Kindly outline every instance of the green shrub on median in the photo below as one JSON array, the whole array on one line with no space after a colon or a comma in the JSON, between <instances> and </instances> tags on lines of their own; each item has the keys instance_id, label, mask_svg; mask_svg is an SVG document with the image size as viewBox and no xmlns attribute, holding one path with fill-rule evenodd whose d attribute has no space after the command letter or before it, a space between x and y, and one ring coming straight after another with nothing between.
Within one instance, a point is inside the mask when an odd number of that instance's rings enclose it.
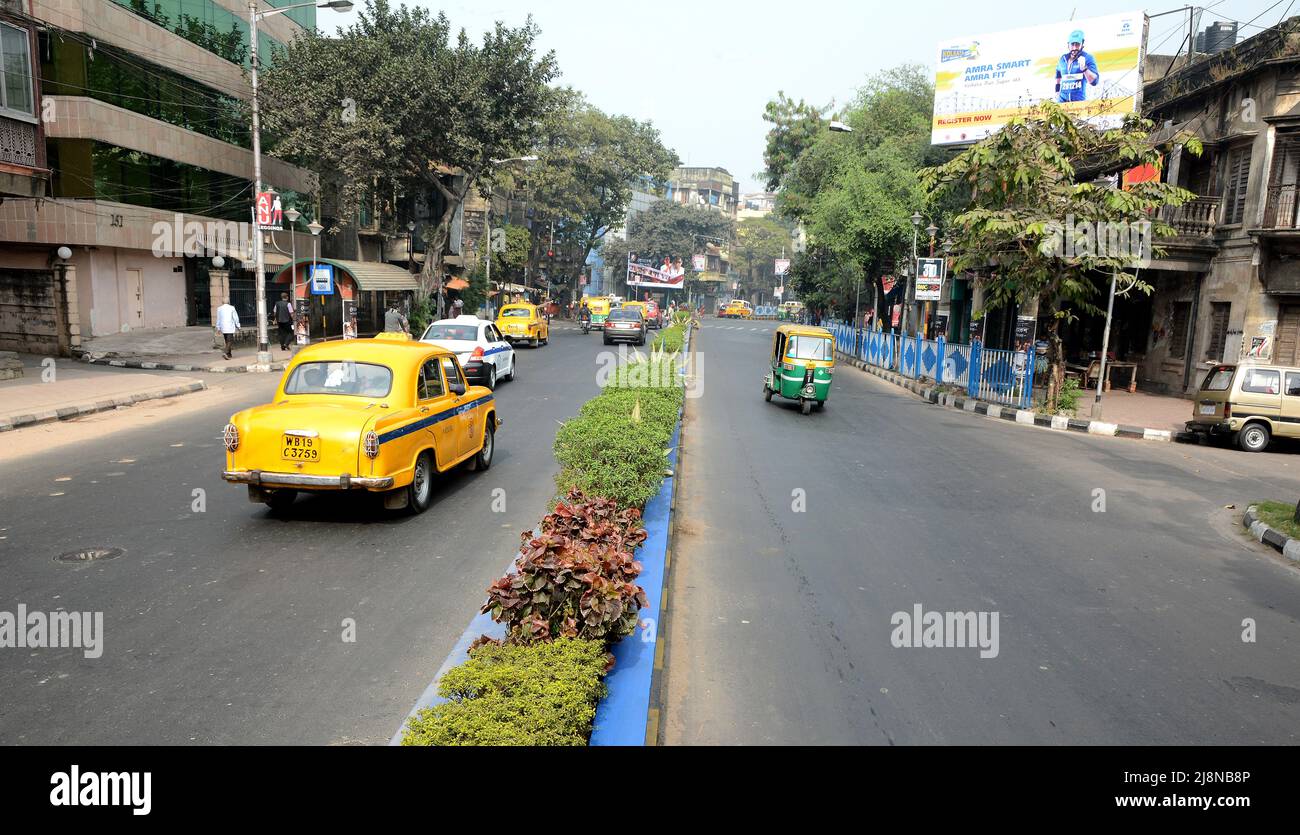
<instances>
[{"instance_id":1,"label":"green shrub on median","mask_svg":"<svg viewBox=\"0 0 1300 835\"><path fill-rule=\"evenodd\" d=\"M424 710L411 720L402 738L402 745L455 745L586 746L598 700L606 693L602 680L607 664L606 650L601 640L559 639L550 642L527 644L485 644L470 651L470 660L446 673L439 684L439 695L450 701Z\"/></svg>"},{"instance_id":2,"label":"green shrub on median","mask_svg":"<svg viewBox=\"0 0 1300 835\"><path fill-rule=\"evenodd\" d=\"M684 345L684 328L678 324L662 329L652 342L654 348L671 352L678 352L682 350Z\"/></svg>"},{"instance_id":3,"label":"green shrub on median","mask_svg":"<svg viewBox=\"0 0 1300 835\"><path fill-rule=\"evenodd\" d=\"M558 491L565 493L576 487L586 494L612 499L624 507L642 507L657 493L665 473L665 453L675 427L683 393L676 383L676 363L667 357L621 366L614 374L604 392L584 405L579 414L564 424L557 434L554 449L562 468L557 478Z\"/></svg>"}]
</instances>

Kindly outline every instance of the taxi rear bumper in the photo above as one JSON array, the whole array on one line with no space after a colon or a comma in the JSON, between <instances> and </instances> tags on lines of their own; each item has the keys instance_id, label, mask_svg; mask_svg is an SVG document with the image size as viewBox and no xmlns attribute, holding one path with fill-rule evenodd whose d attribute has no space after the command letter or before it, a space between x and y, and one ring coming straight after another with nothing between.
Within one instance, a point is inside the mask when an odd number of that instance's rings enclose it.
<instances>
[{"instance_id":1,"label":"taxi rear bumper","mask_svg":"<svg viewBox=\"0 0 1300 835\"><path fill-rule=\"evenodd\" d=\"M274 472L255 470L237 470L235 471L223 471L222 476L226 482L263 486L288 487L327 490L346 490L355 488L379 490L392 488L395 477L370 477L352 476L346 473L335 476Z\"/></svg>"}]
</instances>

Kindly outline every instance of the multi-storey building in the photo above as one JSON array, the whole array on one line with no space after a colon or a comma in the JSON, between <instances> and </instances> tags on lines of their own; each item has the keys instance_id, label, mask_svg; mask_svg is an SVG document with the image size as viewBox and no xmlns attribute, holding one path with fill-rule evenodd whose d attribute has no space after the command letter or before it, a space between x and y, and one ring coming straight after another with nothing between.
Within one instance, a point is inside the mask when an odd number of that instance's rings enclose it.
<instances>
[{"instance_id":1,"label":"multi-storey building","mask_svg":"<svg viewBox=\"0 0 1300 835\"><path fill-rule=\"evenodd\" d=\"M250 322L256 307L252 269L248 261L253 162L246 102L250 99L247 6L236 0L9 0L40 38L30 38L33 74L40 78L42 140L35 163L50 168L49 194L6 198L0 206L0 288L10 288L0 301L15 313L0 325L0 343L30 350L49 350L50 334L41 332L48 287L66 286L55 343L65 352L85 337L134 329L209 323L212 303L229 296ZM305 222L315 215L317 180L313 173L263 154L263 186L280 194L283 207L299 209ZM273 48L315 23L315 8L309 7L265 18L259 25L259 53L266 64ZM289 259L289 253L311 254L311 234L274 233L264 236L268 281ZM38 322L36 330L13 327L14 318ZM226 269L213 269L211 254L224 255ZM265 8L290 4L293 0L262 1ZM203 249L185 244L196 234L202 239ZM56 255L63 246L72 252L66 260Z\"/></svg>"},{"instance_id":2,"label":"multi-storey building","mask_svg":"<svg viewBox=\"0 0 1300 835\"><path fill-rule=\"evenodd\" d=\"M717 167L678 167L671 173L666 199L688 205L700 205L715 209L735 219L737 215L740 193L740 185L725 168Z\"/></svg>"}]
</instances>

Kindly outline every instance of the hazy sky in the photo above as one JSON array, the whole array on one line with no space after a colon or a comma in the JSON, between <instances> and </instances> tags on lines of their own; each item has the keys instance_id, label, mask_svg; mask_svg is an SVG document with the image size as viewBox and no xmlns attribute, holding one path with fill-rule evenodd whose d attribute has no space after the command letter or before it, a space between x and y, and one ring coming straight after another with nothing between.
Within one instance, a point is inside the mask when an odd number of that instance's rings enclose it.
<instances>
[{"instance_id":1,"label":"hazy sky","mask_svg":"<svg viewBox=\"0 0 1300 835\"><path fill-rule=\"evenodd\" d=\"M653 121L685 164L723 166L742 182L742 191L758 191L766 126L761 117L765 104L780 91L821 104L847 102L868 75L910 61L932 66L938 41L1006 29L1139 10L1138 2L1095 0L1089 3L1016 0L988 3L917 0L854 2L847 0L642 0L636 3L571 0L484 0L480 3L407 2L446 12L453 25L477 36L499 19L518 26L531 12L541 29L541 45L556 52L564 83L580 89L601 109ZM1247 36L1276 23L1295 1L1209 0L1200 28L1219 18L1256 23L1243 31ZM1163 16L1150 22L1151 52L1172 53L1187 33L1186 13ZM355 16L320 10L317 25L328 31ZM1144 7L1148 15L1181 7L1181 1Z\"/></svg>"}]
</instances>

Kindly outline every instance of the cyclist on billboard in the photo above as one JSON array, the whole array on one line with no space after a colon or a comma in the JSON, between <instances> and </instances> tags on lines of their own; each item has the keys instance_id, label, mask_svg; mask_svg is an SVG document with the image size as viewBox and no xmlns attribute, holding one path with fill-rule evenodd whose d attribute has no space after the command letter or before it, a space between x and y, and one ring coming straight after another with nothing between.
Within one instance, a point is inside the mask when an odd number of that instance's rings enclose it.
<instances>
[{"instance_id":1,"label":"cyclist on billboard","mask_svg":"<svg viewBox=\"0 0 1300 835\"><path fill-rule=\"evenodd\" d=\"M1099 72L1094 57L1083 49L1084 35L1081 30L1075 30L1069 34L1068 45L1069 51L1060 57L1056 71L1056 89L1058 102L1086 101L1086 89L1088 85L1097 86L1099 79Z\"/></svg>"}]
</instances>

